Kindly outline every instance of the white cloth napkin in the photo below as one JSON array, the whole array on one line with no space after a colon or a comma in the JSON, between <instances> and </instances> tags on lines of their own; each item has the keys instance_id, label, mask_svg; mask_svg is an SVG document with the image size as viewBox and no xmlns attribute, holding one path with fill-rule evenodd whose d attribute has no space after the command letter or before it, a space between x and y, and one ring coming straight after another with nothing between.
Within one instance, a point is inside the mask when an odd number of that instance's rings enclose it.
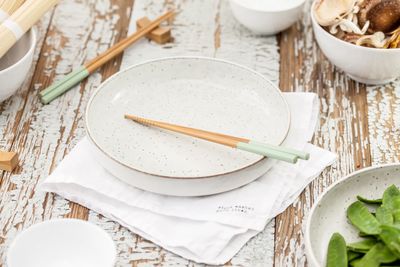
<instances>
[{"instance_id":1,"label":"white cloth napkin","mask_svg":"<svg viewBox=\"0 0 400 267\"><path fill-rule=\"evenodd\" d=\"M145 238L181 256L198 262L212 264L222 264L232 258L249 239L261 231L269 221L293 202L308 183L322 172L324 168L335 161L336 155L308 143L312 137L318 121L319 105L317 95L310 93L285 93L285 97L291 110L291 127L284 145L299 149L304 149L310 153L310 161L300 161L295 165L283 162L279 162L266 174L254 182L230 192L204 197L175 197L159 195L128 186L104 170L92 157L89 141L85 138L69 153L56 169L41 185L42 190L56 193L70 200L81 204L116 221Z\"/></svg>"}]
</instances>

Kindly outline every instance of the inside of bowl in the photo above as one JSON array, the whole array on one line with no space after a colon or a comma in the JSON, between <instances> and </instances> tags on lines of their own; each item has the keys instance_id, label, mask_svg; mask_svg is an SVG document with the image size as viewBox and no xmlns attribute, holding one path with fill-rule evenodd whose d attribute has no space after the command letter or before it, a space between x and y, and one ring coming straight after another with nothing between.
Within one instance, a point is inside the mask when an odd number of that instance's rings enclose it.
<instances>
[{"instance_id":1,"label":"inside of bowl","mask_svg":"<svg viewBox=\"0 0 400 267\"><path fill-rule=\"evenodd\" d=\"M0 58L0 71L5 69L11 66L17 62L24 56L27 54L32 45L32 33L33 32L29 31L21 37L21 38L4 56Z\"/></svg>"},{"instance_id":2,"label":"inside of bowl","mask_svg":"<svg viewBox=\"0 0 400 267\"><path fill-rule=\"evenodd\" d=\"M390 165L367 170L350 177L335 186L322 198L310 219L310 235L311 249L319 266L325 266L326 257L328 244L331 236L334 232L340 233L345 239L347 244L359 240L358 231L348 221L346 215L346 210L350 204L357 200L355 196L360 195L367 198L380 198L387 187L393 184L400 187L400 181L398 178L400 175L400 165Z\"/></svg>"}]
</instances>

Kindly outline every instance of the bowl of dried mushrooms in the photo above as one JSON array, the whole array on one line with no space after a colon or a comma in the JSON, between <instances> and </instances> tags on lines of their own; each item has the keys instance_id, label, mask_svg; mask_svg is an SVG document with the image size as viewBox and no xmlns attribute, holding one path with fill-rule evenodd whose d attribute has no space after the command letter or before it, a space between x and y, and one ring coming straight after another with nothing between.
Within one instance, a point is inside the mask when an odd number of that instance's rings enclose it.
<instances>
[{"instance_id":1,"label":"bowl of dried mushrooms","mask_svg":"<svg viewBox=\"0 0 400 267\"><path fill-rule=\"evenodd\" d=\"M317 0L312 4L311 11L311 18L315 37L320 48L327 58L336 66L341 69L356 81L368 84L382 84L387 83L400 76L400 0Z\"/></svg>"}]
</instances>

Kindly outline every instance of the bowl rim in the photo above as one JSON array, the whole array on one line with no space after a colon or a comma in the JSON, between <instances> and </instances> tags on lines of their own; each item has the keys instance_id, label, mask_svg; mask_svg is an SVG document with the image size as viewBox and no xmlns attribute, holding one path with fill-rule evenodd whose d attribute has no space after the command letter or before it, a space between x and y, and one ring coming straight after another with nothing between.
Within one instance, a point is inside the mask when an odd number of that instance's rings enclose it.
<instances>
[{"instance_id":1,"label":"bowl rim","mask_svg":"<svg viewBox=\"0 0 400 267\"><path fill-rule=\"evenodd\" d=\"M266 12L275 13L289 11L296 9L305 4L306 0L302 0L298 3L288 8L281 8L271 9L261 8L257 8L250 6L244 4L243 1L237 0L230 0L230 2L233 2L243 8L253 11L262 12ZM251 0L246 0L246 4L247 3ZM277 3L279 2L278 0Z\"/></svg>"},{"instance_id":2,"label":"bowl rim","mask_svg":"<svg viewBox=\"0 0 400 267\"><path fill-rule=\"evenodd\" d=\"M28 50L18 61L4 69L0 70L0 74L4 74L6 72L11 70L15 68L21 64L29 57L33 54L36 46L37 39L37 35L35 27L32 27L30 30L25 33L26 34L30 34L30 46Z\"/></svg>"},{"instance_id":3,"label":"bowl rim","mask_svg":"<svg viewBox=\"0 0 400 267\"><path fill-rule=\"evenodd\" d=\"M361 46L342 40L331 34L322 27L316 20L314 13L314 7L317 1L319 0L314 0L311 6L310 13L311 20L313 25L323 32L324 36L328 36L328 38L336 42L338 42L344 44L345 46L363 50L368 51L374 51L378 53L399 53L400 49L400 48L377 48Z\"/></svg>"},{"instance_id":4,"label":"bowl rim","mask_svg":"<svg viewBox=\"0 0 400 267\"><path fill-rule=\"evenodd\" d=\"M250 68L238 63L227 60L202 56L171 56L169 57L163 57L147 60L130 66L117 72L101 83L91 96L86 107L84 119L85 129L90 142L94 145L110 160L132 171L136 171L144 174L166 179L202 179L213 178L237 172L238 171L246 169L267 159L266 157L262 157L261 159L246 166L232 171L205 176L189 177L176 177L145 172L144 170L140 170L124 163L114 157L102 149L91 135L89 130L88 121L88 117L90 107L93 100L99 91L103 89L103 87L118 76L128 71L137 67L151 63L168 60L187 59L205 60L210 61L219 62L232 65L250 72L261 78L273 88L277 91L283 101L285 107L288 112L287 119L287 129L285 134L280 141L279 145L285 141L290 130L291 120L291 112L288 104L280 88L262 74Z\"/></svg>"},{"instance_id":5,"label":"bowl rim","mask_svg":"<svg viewBox=\"0 0 400 267\"><path fill-rule=\"evenodd\" d=\"M65 222L70 224L71 223L77 225L83 225L88 226L103 236L105 241L107 239L109 244L112 244L113 250L112 260L112 264L115 264L117 255L117 248L115 243L109 234L105 230L98 226L88 221L80 219L72 218L54 218L56 219L51 219L39 222L28 227L19 232L15 237L8 248L6 255L6 260L7 266L12 266L10 262L10 252L15 246L24 234L34 231L37 229L50 224L54 224L61 223Z\"/></svg>"},{"instance_id":6,"label":"bowl rim","mask_svg":"<svg viewBox=\"0 0 400 267\"><path fill-rule=\"evenodd\" d=\"M305 247L308 261L311 266L322 266L317 260L311 245L310 235L311 229L311 219L313 216L315 211L324 197L334 188L345 182L349 179L365 172L390 167L396 167L394 166L400 167L400 163L385 163L387 164L382 164L371 166L352 172L341 179L328 186L323 193L319 195L309 212L308 216L307 216L304 236Z\"/></svg>"}]
</instances>

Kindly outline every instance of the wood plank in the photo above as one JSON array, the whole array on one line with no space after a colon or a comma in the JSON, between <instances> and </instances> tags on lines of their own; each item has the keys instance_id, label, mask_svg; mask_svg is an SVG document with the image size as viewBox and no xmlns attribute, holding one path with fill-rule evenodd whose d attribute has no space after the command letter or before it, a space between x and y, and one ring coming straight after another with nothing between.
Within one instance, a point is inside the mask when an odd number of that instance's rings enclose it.
<instances>
[{"instance_id":1,"label":"wood plank","mask_svg":"<svg viewBox=\"0 0 400 267\"><path fill-rule=\"evenodd\" d=\"M340 71L333 67L322 54L313 38L309 16L309 12L305 12L305 18L280 36L281 65L280 72L280 85L283 90L290 91L306 91L315 92L319 95L321 106L320 123L314 138L314 143L326 149L337 152L339 158L336 164L329 168L309 185L294 204L276 218L275 266L307 266L305 254L303 232L307 214L318 195L330 184L356 169L371 165L368 129L367 111L367 98L365 86L353 82ZM310 2L306 7L308 11Z\"/></svg>"},{"instance_id":2,"label":"wood plank","mask_svg":"<svg viewBox=\"0 0 400 267\"><path fill-rule=\"evenodd\" d=\"M10 148L20 153L21 165L13 175L7 174L3 176L0 190L2 199L0 206L1 213L0 224L2 231L1 257L4 261L6 249L18 231L34 223L54 217L65 216L72 211L72 216L87 217L87 211L69 205L68 201L52 194L45 194L36 188L38 184L57 164L84 134L84 130L82 118L85 105L91 93L104 78L118 69L118 60L110 63L100 73L96 73L85 82L55 101L50 105L42 106L37 96L38 90L49 84L54 78L58 79L87 59L92 58L99 52L103 51L125 34L126 28L133 1L115 0L109 1L81 0L64 0L56 8L42 50L29 90L23 88L22 95L15 95L3 108L1 121L5 122L2 135L7 138ZM18 116L21 118L13 120L13 116Z\"/></svg>"},{"instance_id":3,"label":"wood plank","mask_svg":"<svg viewBox=\"0 0 400 267\"><path fill-rule=\"evenodd\" d=\"M372 156L372 161L374 165L385 163L398 162L400 161L400 79L398 79L394 82L384 86L367 86L368 111L369 127Z\"/></svg>"}]
</instances>

